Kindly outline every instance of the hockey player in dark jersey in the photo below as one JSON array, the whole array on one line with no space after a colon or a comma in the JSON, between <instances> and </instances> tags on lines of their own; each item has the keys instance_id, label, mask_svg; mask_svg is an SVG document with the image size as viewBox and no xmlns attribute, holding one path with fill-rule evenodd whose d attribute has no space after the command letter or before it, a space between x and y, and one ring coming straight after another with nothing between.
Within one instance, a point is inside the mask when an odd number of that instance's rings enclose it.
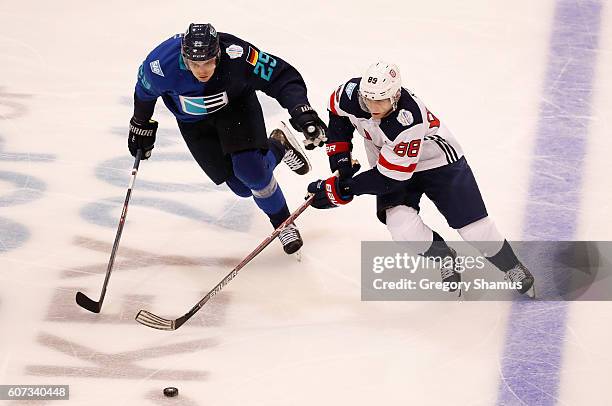
<instances>
[{"instance_id":1,"label":"hockey player in dark jersey","mask_svg":"<svg viewBox=\"0 0 612 406\"><path fill-rule=\"evenodd\" d=\"M157 98L161 97L165 105L175 116L181 133L192 155L210 179L216 184L225 183L237 196L254 198L256 204L269 218L276 229L290 214L283 194L273 175L274 168L282 160L295 172L302 175L310 171L310 164L295 138L284 124L268 138L261 107L254 91L259 90L276 99L290 114L290 123L308 139L325 139L325 125L310 106L305 83L296 69L280 58L263 52L253 45L230 34L217 32L211 24L191 24L185 34L178 34L157 46L147 57L140 67L134 97L134 113L130 123L128 146L133 157L141 148L144 160L151 156L158 124L152 117ZM293 223L280 232L279 238L288 254L296 252L303 244L298 230Z\"/></svg>"},{"instance_id":2,"label":"hockey player in dark jersey","mask_svg":"<svg viewBox=\"0 0 612 406\"><path fill-rule=\"evenodd\" d=\"M437 258L456 257L455 251L447 245L440 235L428 227L419 216L419 203L423 193L432 201L452 228L456 229L463 239L474 244L495 266L505 273L508 280L520 286L519 292L534 296L534 278L524 265L519 261L510 246L497 229L487 212L476 181L459 145L449 130L414 94L402 87L399 69L393 64L379 62L370 66L363 77L351 79L333 92L329 100L329 119L326 148L332 172L338 171L340 175L310 183L308 192L316 194L312 205L317 208L330 208L349 203L355 195L371 194L377 196L377 216L387 227L394 241L424 241L423 255ZM355 129L363 137L371 169L355 175L359 168L352 165L351 154L353 133ZM452 265L453 261L440 261L443 282L460 282L460 275Z\"/></svg>"}]
</instances>

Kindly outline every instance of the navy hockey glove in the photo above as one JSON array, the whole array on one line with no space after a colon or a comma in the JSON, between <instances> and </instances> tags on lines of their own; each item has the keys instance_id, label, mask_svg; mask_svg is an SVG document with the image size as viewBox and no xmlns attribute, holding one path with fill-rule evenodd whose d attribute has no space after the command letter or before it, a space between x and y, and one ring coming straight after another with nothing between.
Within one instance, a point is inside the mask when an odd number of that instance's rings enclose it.
<instances>
[{"instance_id":1,"label":"navy hockey glove","mask_svg":"<svg viewBox=\"0 0 612 406\"><path fill-rule=\"evenodd\" d=\"M133 117L130 121L128 141L128 147L131 155L135 157L138 149L143 149L142 159L147 159L151 156L151 152L154 147L158 125L158 121L150 120L147 122L143 122Z\"/></svg>"},{"instance_id":2,"label":"navy hockey glove","mask_svg":"<svg viewBox=\"0 0 612 406\"><path fill-rule=\"evenodd\" d=\"M349 142L337 142L335 143L330 143L326 145L326 151L329 158L330 169L334 174L337 170L341 180L350 178L362 168L358 162L351 159L351 154L352 144Z\"/></svg>"},{"instance_id":3,"label":"navy hockey glove","mask_svg":"<svg viewBox=\"0 0 612 406\"><path fill-rule=\"evenodd\" d=\"M340 185L340 181L337 176L333 176L325 180L318 180L309 184L308 187L308 192L314 195L312 206L319 209L327 209L332 208L349 203L353 198L353 196L347 188Z\"/></svg>"},{"instance_id":4,"label":"navy hockey glove","mask_svg":"<svg viewBox=\"0 0 612 406\"><path fill-rule=\"evenodd\" d=\"M320 119L315 111L308 105L297 105L290 113L291 117L289 121L294 128L298 131L300 131L305 135L304 145L307 150L311 150L318 146L322 146L327 139L326 134L327 128L324 122Z\"/></svg>"}]
</instances>

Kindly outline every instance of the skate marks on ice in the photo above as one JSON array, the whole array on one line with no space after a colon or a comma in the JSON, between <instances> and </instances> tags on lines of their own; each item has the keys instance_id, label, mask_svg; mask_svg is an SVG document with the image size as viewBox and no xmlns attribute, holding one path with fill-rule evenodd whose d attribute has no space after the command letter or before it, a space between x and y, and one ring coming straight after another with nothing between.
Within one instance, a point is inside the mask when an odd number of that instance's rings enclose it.
<instances>
[{"instance_id":1,"label":"skate marks on ice","mask_svg":"<svg viewBox=\"0 0 612 406\"><path fill-rule=\"evenodd\" d=\"M582 179L590 126L593 119L592 98L596 84L595 73L599 53L602 1L556 0L548 56L531 165L528 197L525 213L523 236L528 240L570 241L574 239L580 210ZM500 369L501 380L496 404L500 406L520 404L554 405L559 402L559 387L568 308L566 304L516 302L512 305Z\"/></svg>"},{"instance_id":2,"label":"skate marks on ice","mask_svg":"<svg viewBox=\"0 0 612 406\"><path fill-rule=\"evenodd\" d=\"M46 184L41 180L37 178L26 174L10 171L0 171L0 185L7 184L12 185L12 187L7 188L5 194L0 194L0 208L16 206L26 204L42 198L46 189ZM28 228L24 225L4 217L0 217L0 253L12 250L19 247L29 239L31 234ZM0 152L2 147L2 140L0 137Z\"/></svg>"},{"instance_id":3,"label":"skate marks on ice","mask_svg":"<svg viewBox=\"0 0 612 406\"><path fill-rule=\"evenodd\" d=\"M6 120L15 119L24 116L28 111L27 107L22 101L30 98L33 96L30 94L17 93L13 93L6 91L4 87L0 87L0 119Z\"/></svg>"},{"instance_id":4,"label":"skate marks on ice","mask_svg":"<svg viewBox=\"0 0 612 406\"><path fill-rule=\"evenodd\" d=\"M37 343L50 350L61 353L71 358L71 363L78 361L94 366L80 367L63 365L26 365L26 374L32 376L58 377L97 378L128 379L133 380L145 379L152 380L204 381L210 374L205 371L194 369L185 370L164 368L169 364L165 360L159 363L160 369L140 367L137 362L147 361L152 359L182 354L196 353L219 345L217 340L209 338L195 340L179 343L148 347L135 350L112 353L102 352L61 337L43 332L38 335Z\"/></svg>"},{"instance_id":5,"label":"skate marks on ice","mask_svg":"<svg viewBox=\"0 0 612 406\"><path fill-rule=\"evenodd\" d=\"M58 321L101 324L135 324L134 317L141 308L152 306L155 295L134 294L124 295L120 298L121 306L117 313L104 312L94 315L83 311L74 304L74 294L77 290L86 291L84 287L67 286L56 290L46 316L46 321ZM202 272L209 268L231 269L241 259L228 257L192 257L177 255L161 255L147 251L126 247L122 247L114 268L113 273L129 271L156 266L166 266L168 272L174 272L181 267L194 268L194 272ZM195 326L206 327L214 327L222 325L225 319L226 310L231 301L231 292L225 295L221 295L209 304L209 317L195 317L193 321ZM65 270L61 275L61 279L68 280L94 275L104 276L108 264L104 262ZM74 245L93 251L107 253L111 250L112 244L78 235L74 240ZM206 293L204 285L201 296ZM115 293L113 301L118 300Z\"/></svg>"},{"instance_id":6,"label":"skate marks on ice","mask_svg":"<svg viewBox=\"0 0 612 406\"><path fill-rule=\"evenodd\" d=\"M210 181L206 183L185 183L150 181L141 178L137 180L138 193L133 197L132 205L155 209L165 213L179 216L202 223L217 226L231 231L246 232L250 229L254 206L250 199L244 199L233 196L227 187L222 185L216 185ZM123 197L116 197L93 202L84 206L80 211L81 217L89 223L109 228L115 228L117 221L116 216L111 213L114 209L120 208L123 203ZM125 172L122 168L129 167L131 159L128 155L105 161L96 166L95 175L97 179L119 188L125 188L126 181ZM223 196L224 202L223 210L220 215L214 215L200 209L171 198L175 193L216 193L215 200ZM192 158L186 154L178 153L156 153L154 162L193 162ZM167 195L163 197L159 196L154 197L144 196L142 192L155 192Z\"/></svg>"},{"instance_id":7,"label":"skate marks on ice","mask_svg":"<svg viewBox=\"0 0 612 406\"><path fill-rule=\"evenodd\" d=\"M240 262L241 258L235 257L191 257L179 255L161 255L148 251L122 246L113 271L127 270L155 266L166 266L174 268L179 267L214 267L231 268ZM106 271L107 263L100 263L70 269L63 272L62 279L76 278L96 274L104 275ZM111 252L112 247L111 243L82 236L76 236L73 241L74 245L90 250L98 252L107 253Z\"/></svg>"},{"instance_id":8,"label":"skate marks on ice","mask_svg":"<svg viewBox=\"0 0 612 406\"><path fill-rule=\"evenodd\" d=\"M47 188L45 182L35 177L25 174L9 171L0 171L0 182L4 182L12 184L13 188L8 190L7 194L0 195L0 207L7 207L26 204L39 199L43 197L44 193Z\"/></svg>"},{"instance_id":9,"label":"skate marks on ice","mask_svg":"<svg viewBox=\"0 0 612 406\"><path fill-rule=\"evenodd\" d=\"M0 184L5 183L11 184L14 191L7 194L0 195L0 207L8 207L26 204L41 198L46 190L46 184L40 179L24 173L0 170ZM30 111L24 101L31 98L31 94L10 93L0 86L0 118L3 123L11 123L10 132L15 136L21 136L25 134L19 134L19 128L11 120L22 117ZM26 226L4 217L0 217L0 254L22 246L30 237L30 232ZM50 162L55 160L55 156L48 154L6 152L4 138L0 135L0 163L5 162Z\"/></svg>"},{"instance_id":10,"label":"skate marks on ice","mask_svg":"<svg viewBox=\"0 0 612 406\"><path fill-rule=\"evenodd\" d=\"M10 123L10 135L17 137L27 136L29 134L23 134L18 127L12 120L23 117L30 111L24 101L33 97L29 94L15 93L8 92L2 87L0 87L0 120L3 120L2 123ZM0 161L17 162L47 162L55 160L55 156L51 154L9 152L5 151L5 142L2 136L0 136Z\"/></svg>"},{"instance_id":11,"label":"skate marks on ice","mask_svg":"<svg viewBox=\"0 0 612 406\"><path fill-rule=\"evenodd\" d=\"M0 254L17 248L23 245L30 237L30 231L23 225L2 217L0 217Z\"/></svg>"},{"instance_id":12,"label":"skate marks on ice","mask_svg":"<svg viewBox=\"0 0 612 406\"><path fill-rule=\"evenodd\" d=\"M50 322L83 323L90 325L136 325L135 317L139 310L154 307L155 295L144 295L132 294L119 296L114 293L113 302L120 302L118 311L113 312L105 311L98 314L93 314L85 311L76 305L74 296L78 288L70 287L64 287L56 290L52 300L52 305L47 312L45 321ZM207 311L197 315L190 321L190 325L198 327L221 327L225 322L227 310L232 301L232 292L224 292L224 295L220 295L207 305ZM203 290L195 296L204 296L207 292ZM191 302L184 302L185 308L191 305Z\"/></svg>"}]
</instances>

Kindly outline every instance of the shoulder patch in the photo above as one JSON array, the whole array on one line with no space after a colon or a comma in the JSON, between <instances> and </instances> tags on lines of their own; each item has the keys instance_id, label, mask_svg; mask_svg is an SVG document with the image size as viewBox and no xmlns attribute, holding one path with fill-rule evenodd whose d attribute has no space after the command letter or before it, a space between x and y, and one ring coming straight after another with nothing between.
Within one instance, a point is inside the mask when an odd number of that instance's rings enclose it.
<instances>
[{"instance_id":1,"label":"shoulder patch","mask_svg":"<svg viewBox=\"0 0 612 406\"><path fill-rule=\"evenodd\" d=\"M380 128L388 139L394 142L397 137L403 132L413 127L423 123L423 119L420 108L416 102L405 89L402 89L402 94L396 111L386 118L381 121Z\"/></svg>"},{"instance_id":2,"label":"shoulder patch","mask_svg":"<svg viewBox=\"0 0 612 406\"><path fill-rule=\"evenodd\" d=\"M158 75L164 77L164 74L161 68L159 60L155 60L151 62L150 63L150 68L153 73Z\"/></svg>"},{"instance_id":3,"label":"shoulder patch","mask_svg":"<svg viewBox=\"0 0 612 406\"><path fill-rule=\"evenodd\" d=\"M230 59L234 59L239 58L243 55L244 51L243 47L240 47L242 46L235 44L233 44L226 48L226 52L230 58Z\"/></svg>"},{"instance_id":4,"label":"shoulder patch","mask_svg":"<svg viewBox=\"0 0 612 406\"><path fill-rule=\"evenodd\" d=\"M414 123L414 118L411 112L407 110L403 109L400 109L397 116L397 121L404 126L408 127Z\"/></svg>"},{"instance_id":5,"label":"shoulder patch","mask_svg":"<svg viewBox=\"0 0 612 406\"><path fill-rule=\"evenodd\" d=\"M338 104L341 110L356 117L361 118L369 118L370 114L362 109L359 102L358 97L352 98L355 92L358 91L359 87L360 78L351 78L344 86L344 91L339 95L339 99Z\"/></svg>"},{"instance_id":6,"label":"shoulder patch","mask_svg":"<svg viewBox=\"0 0 612 406\"><path fill-rule=\"evenodd\" d=\"M249 47L249 52L246 59L248 63L254 66L256 66L256 62L258 61L259 57L259 51L256 49L250 46Z\"/></svg>"},{"instance_id":7,"label":"shoulder patch","mask_svg":"<svg viewBox=\"0 0 612 406\"><path fill-rule=\"evenodd\" d=\"M345 91L350 101L351 98L352 100L352 95L354 90L357 86L357 84L353 82L350 82L346 85L345 90Z\"/></svg>"}]
</instances>

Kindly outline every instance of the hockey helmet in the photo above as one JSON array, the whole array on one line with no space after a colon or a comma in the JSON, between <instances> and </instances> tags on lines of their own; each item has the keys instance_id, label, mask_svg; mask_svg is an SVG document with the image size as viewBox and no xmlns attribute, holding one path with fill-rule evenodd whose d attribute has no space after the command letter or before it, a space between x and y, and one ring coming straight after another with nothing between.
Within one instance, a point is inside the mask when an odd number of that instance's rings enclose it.
<instances>
[{"instance_id":1,"label":"hockey helmet","mask_svg":"<svg viewBox=\"0 0 612 406\"><path fill-rule=\"evenodd\" d=\"M201 24L191 23L181 41L181 51L184 58L193 61L204 61L218 57L220 47L218 34L214 27L210 24Z\"/></svg>"},{"instance_id":2,"label":"hockey helmet","mask_svg":"<svg viewBox=\"0 0 612 406\"><path fill-rule=\"evenodd\" d=\"M399 69L395 64L379 61L369 66L364 75L361 79L359 89L359 95L361 99L376 100L382 100L389 99L395 109L401 95L401 77ZM362 106L366 103L361 102Z\"/></svg>"}]
</instances>

